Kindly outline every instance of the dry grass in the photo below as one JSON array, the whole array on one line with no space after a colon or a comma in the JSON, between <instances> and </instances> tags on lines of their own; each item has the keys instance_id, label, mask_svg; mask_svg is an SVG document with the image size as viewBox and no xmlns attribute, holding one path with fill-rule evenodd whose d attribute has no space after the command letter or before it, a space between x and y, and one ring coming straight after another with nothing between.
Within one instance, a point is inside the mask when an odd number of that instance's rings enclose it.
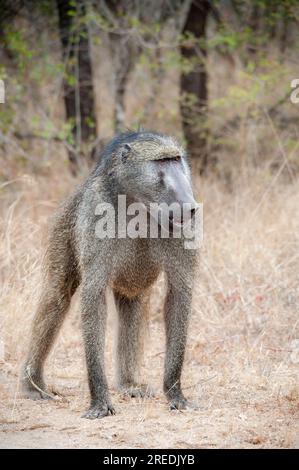
<instances>
[{"instance_id":1,"label":"dry grass","mask_svg":"<svg viewBox=\"0 0 299 470\"><path fill-rule=\"evenodd\" d=\"M228 191L221 182L208 179L198 182L199 194L204 201L205 225L201 264L194 290L194 308L184 374L185 393L200 403L200 411L175 414L168 413L161 390L164 345L161 309L162 279L154 291L150 327L150 341L146 351L145 373L158 389L157 397L144 403L130 402L113 393L119 415L97 424L78 419L88 400L77 301L75 300L70 314L48 363L47 372L49 383L66 397L67 401L43 404L32 403L18 398L18 370L23 357L39 283L39 271L43 234L49 216L58 201L76 183L70 177L60 188L58 183L60 176L21 178L2 187L1 236L1 340L4 346L4 354L1 358L1 446L65 446L136 447L140 446L209 447L298 447L298 423L296 417L299 402L298 383L298 308L299 298L298 279L299 187L297 183L281 184L274 174L265 184L266 174L260 170L247 177L247 184L240 178L233 191ZM107 343L107 366L109 378L113 387L113 334L110 332ZM111 311L110 325L113 331L114 315ZM96 430L99 426L104 430L99 437Z\"/></svg>"}]
</instances>

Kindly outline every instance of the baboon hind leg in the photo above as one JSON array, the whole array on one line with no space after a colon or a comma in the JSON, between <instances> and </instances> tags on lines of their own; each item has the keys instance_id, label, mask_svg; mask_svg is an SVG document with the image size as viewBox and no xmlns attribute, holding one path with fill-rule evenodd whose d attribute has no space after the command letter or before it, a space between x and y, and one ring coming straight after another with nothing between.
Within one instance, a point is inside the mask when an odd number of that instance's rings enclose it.
<instances>
[{"instance_id":1,"label":"baboon hind leg","mask_svg":"<svg viewBox=\"0 0 299 470\"><path fill-rule=\"evenodd\" d=\"M73 279L67 283L57 279L53 273L53 278L49 280L43 291L39 301L37 311L33 321L28 355L22 373L22 387L24 396L33 399L50 398L51 395L47 393L45 384L43 378L43 367L52 345L59 331L70 305L71 298L77 287L78 283Z\"/></svg>"},{"instance_id":2,"label":"baboon hind leg","mask_svg":"<svg viewBox=\"0 0 299 470\"><path fill-rule=\"evenodd\" d=\"M114 296L119 319L118 330L117 358L118 374L118 385L121 391L132 397L141 397L152 394L152 390L145 384L140 384L140 369L143 352L143 341L145 326L147 315L147 309L148 295L141 295L131 299L115 292Z\"/></svg>"}]
</instances>

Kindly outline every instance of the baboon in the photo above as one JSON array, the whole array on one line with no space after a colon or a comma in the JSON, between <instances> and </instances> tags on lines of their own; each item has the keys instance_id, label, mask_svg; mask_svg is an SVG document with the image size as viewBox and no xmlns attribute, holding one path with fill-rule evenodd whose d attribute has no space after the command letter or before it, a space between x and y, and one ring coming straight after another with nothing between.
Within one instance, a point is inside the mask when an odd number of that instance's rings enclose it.
<instances>
[{"instance_id":1,"label":"baboon","mask_svg":"<svg viewBox=\"0 0 299 470\"><path fill-rule=\"evenodd\" d=\"M43 378L43 366L55 338L62 324L69 307L72 296L80 284L83 336L91 401L90 407L83 416L92 419L115 413L110 397L105 373L104 356L106 313L106 290L112 289L119 318L117 354L118 354L118 386L132 396L143 395L147 386L140 385L138 372L143 339L142 334L151 287L161 271L165 272L167 280L167 291L164 311L166 334L166 352L164 378L164 391L172 409L184 409L191 404L185 398L181 389L181 374L185 351L189 315L191 310L192 286L197 257L197 249L185 249L184 238L162 237L160 230L157 238L138 238L120 237L99 239L95 236L96 212L97 205L106 202L112 204L117 214L118 195L126 195L127 204L134 202L142 202L147 210L150 203L189 203L191 208L189 222L194 220L198 205L194 200L189 167L184 150L173 138L156 132L141 131L124 133L115 137L104 149L95 168L87 179L59 209L54 218L45 255L44 280L38 307L33 323L29 351L22 373L22 385L26 396L35 399L49 397ZM169 215L170 227L177 222Z\"/></svg>"}]
</instances>

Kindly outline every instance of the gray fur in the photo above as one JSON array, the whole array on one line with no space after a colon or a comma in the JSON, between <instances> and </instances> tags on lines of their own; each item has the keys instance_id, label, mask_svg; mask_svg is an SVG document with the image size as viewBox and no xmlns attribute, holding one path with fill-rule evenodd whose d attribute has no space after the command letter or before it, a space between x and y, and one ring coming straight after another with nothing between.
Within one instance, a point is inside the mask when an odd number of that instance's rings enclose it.
<instances>
[{"instance_id":1,"label":"gray fur","mask_svg":"<svg viewBox=\"0 0 299 470\"><path fill-rule=\"evenodd\" d=\"M138 374L142 349L142 336L150 289L162 270L166 273L168 286L165 308L166 340L166 352L164 382L164 390L172 409L182 409L188 405L182 393L180 380L184 357L188 323L191 307L193 277L196 261L196 251L184 249L183 239L96 239L95 234L95 206L104 201L116 205L118 194L126 194L129 202L136 198L145 202L166 200L170 193L158 179L167 172L168 164L160 171L156 171L155 160L180 156L179 170L190 184L190 172L183 149L170 137L155 133L141 132L122 134L111 141L105 149L97 166L86 181L60 208L54 218L44 264L45 279L37 311L34 319L28 356L23 371L23 387L27 395L33 398L48 397L43 379L43 366L55 338L67 313L72 295L81 284L81 296L82 326L91 398L91 405L85 416L92 419L115 413L109 394L105 372L104 353L106 318L106 292L108 287L113 290L119 317L118 348L118 383L121 389L135 396L141 390Z\"/></svg>"}]
</instances>

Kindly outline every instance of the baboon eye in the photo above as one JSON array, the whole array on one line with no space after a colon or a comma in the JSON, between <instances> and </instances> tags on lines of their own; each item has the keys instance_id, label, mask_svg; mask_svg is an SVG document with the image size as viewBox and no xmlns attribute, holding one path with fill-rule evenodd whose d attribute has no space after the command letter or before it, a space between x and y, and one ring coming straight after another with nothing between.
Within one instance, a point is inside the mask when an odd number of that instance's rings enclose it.
<instances>
[{"instance_id":1,"label":"baboon eye","mask_svg":"<svg viewBox=\"0 0 299 470\"><path fill-rule=\"evenodd\" d=\"M158 161L163 163L176 161L177 162L181 160L181 156L177 155L178 156L170 157L166 157L159 160Z\"/></svg>"}]
</instances>

